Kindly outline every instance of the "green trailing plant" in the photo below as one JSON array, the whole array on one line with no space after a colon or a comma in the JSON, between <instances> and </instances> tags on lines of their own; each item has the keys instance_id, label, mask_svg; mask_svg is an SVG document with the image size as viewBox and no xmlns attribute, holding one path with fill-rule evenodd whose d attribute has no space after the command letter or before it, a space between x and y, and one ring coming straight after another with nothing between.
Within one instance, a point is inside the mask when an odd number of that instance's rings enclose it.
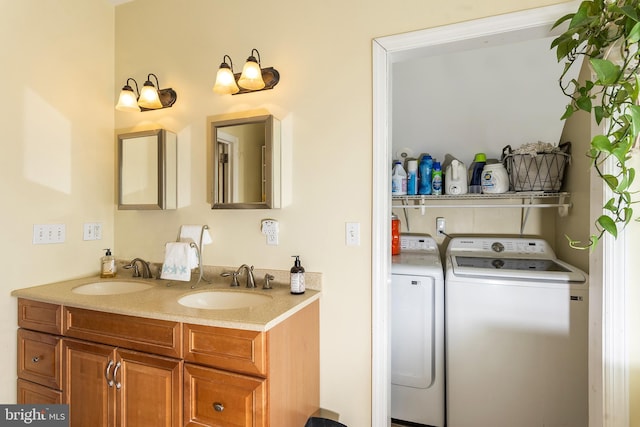
<instances>
[{"instance_id":1,"label":"green trailing plant","mask_svg":"<svg viewBox=\"0 0 640 427\"><path fill-rule=\"evenodd\" d=\"M640 78L638 74L640 63L638 49L640 38L640 0L594 0L582 2L576 12L563 16L554 24L554 28L568 21L567 29L552 41L551 49L555 48L558 61L566 64L559 80L562 90L570 99L562 118L566 119L579 110L594 114L595 122L603 128L603 133L595 136L591 140L588 155L597 174L611 191L612 197L603 205L603 214L595 221L596 231L586 243L569 239L570 245L575 248L585 249L595 247L606 232L615 237L633 219L633 204L631 186L635 177L635 169L627 165L633 149L637 146L640 133L640 107L638 101L640 90ZM580 66L586 59L589 63L593 72L591 79L581 82L567 77L570 69ZM605 167L605 162L614 162L615 168Z\"/></svg>"}]
</instances>

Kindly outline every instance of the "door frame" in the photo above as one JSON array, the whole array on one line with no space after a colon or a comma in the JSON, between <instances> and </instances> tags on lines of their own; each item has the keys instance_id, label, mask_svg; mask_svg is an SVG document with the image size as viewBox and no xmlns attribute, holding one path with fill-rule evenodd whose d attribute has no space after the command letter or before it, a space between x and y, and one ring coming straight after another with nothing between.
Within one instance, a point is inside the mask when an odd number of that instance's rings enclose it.
<instances>
[{"instance_id":1,"label":"door frame","mask_svg":"<svg viewBox=\"0 0 640 427\"><path fill-rule=\"evenodd\" d=\"M372 358L371 409L372 427L388 426L390 422L390 306L391 260L390 245L391 185L390 170L392 159L391 134L391 64L408 58L432 54L448 43L473 42L481 38L498 37L507 33L530 35L544 29L546 36L550 24L560 17L577 10L578 0L556 5L391 36L373 39L373 183L372 206ZM589 427L626 427L622 416L615 420L610 414L621 413L628 414L628 384L626 380L626 368L610 361L626 360L626 352L624 326L625 316L624 289L615 293L611 283L620 282L618 274L624 255L624 241L620 239L614 242L604 241L599 250L612 255L599 258L603 264L595 269L597 274L590 274L590 296L592 308L590 312ZM602 189L591 188L591 200L601 208L604 195ZM592 209L591 216L598 214L598 209Z\"/></svg>"}]
</instances>

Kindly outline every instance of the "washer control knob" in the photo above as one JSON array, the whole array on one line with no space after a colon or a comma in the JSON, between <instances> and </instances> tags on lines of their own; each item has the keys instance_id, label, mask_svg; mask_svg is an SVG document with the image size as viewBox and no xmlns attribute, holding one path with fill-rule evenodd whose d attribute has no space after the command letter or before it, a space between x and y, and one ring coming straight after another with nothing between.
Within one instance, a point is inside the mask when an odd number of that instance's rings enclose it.
<instances>
[{"instance_id":1,"label":"washer control knob","mask_svg":"<svg viewBox=\"0 0 640 427\"><path fill-rule=\"evenodd\" d=\"M492 250L499 253L504 251L504 249L505 249L503 244L499 242L494 242L491 246Z\"/></svg>"}]
</instances>

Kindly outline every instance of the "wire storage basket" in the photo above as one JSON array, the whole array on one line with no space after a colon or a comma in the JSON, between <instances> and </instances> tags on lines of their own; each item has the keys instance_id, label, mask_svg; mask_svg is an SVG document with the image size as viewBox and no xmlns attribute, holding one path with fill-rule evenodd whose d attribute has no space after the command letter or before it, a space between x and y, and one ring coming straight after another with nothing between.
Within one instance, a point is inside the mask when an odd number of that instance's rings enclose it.
<instances>
[{"instance_id":1,"label":"wire storage basket","mask_svg":"<svg viewBox=\"0 0 640 427\"><path fill-rule=\"evenodd\" d=\"M560 145L552 152L517 153L512 150L508 144L503 150L503 158L509 177L511 190L518 192L527 191L533 191L556 192L560 190L570 159L571 143L567 142Z\"/></svg>"}]
</instances>

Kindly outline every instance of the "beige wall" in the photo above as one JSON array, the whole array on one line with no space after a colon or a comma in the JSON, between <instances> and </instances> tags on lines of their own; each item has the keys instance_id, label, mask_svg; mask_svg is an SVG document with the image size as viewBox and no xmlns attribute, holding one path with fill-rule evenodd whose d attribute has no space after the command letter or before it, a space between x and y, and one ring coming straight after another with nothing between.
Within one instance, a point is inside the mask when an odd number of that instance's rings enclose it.
<instances>
[{"instance_id":1,"label":"beige wall","mask_svg":"<svg viewBox=\"0 0 640 427\"><path fill-rule=\"evenodd\" d=\"M292 263L291 255L299 254L305 269L324 273L324 293L321 304L321 405L339 412L345 425L370 426L371 396L371 266L372 100L372 38L555 3L537 0L468 2L463 0L435 3L421 0L352 2L336 1L315 3L281 0L255 12L231 2L190 1L186 4L168 0L137 0L116 8L116 86L122 85L130 75L140 82L149 72L157 73L162 87L174 87L179 99L172 109L138 114L116 113L117 128L161 124L178 133L179 144L186 148L186 175L181 173L180 209L172 212L116 212L116 255L128 258L138 256L161 261L164 243L175 238L180 223L206 223L211 227L214 243L206 248L204 259L209 264L236 266L246 262L261 267L288 269ZM276 211L212 211L207 201L206 168L207 148L205 118L210 115L260 108L268 109L282 120L292 142L292 203ZM218 96L211 91L217 69L225 53L233 57L235 72L239 71L253 47L261 52L263 66L274 66L282 74L280 83L273 91L233 96ZM273 218L280 222L280 246L267 246L260 230L260 219ZM347 221L361 222L362 242L360 247L345 247L344 227ZM156 29L143 31L140 26L144 15L152 12Z\"/></svg>"},{"instance_id":2,"label":"beige wall","mask_svg":"<svg viewBox=\"0 0 640 427\"><path fill-rule=\"evenodd\" d=\"M341 420L349 426L369 426L371 407L371 246L372 118L371 40L376 37L552 4L560 1L522 0L515 5L509 0L429 2L414 0L402 2L324 2L315 4L283 0L255 12L231 2L151 0L135 0L114 9L107 0L0 0L3 64L0 74L10 95L2 114L5 154L2 158L3 244L0 253L5 266L2 333L5 343L15 344L15 301L8 293L13 289L97 272L102 247L112 246L117 257L161 260L164 243L175 238L180 223L207 223L215 242L205 250L205 263L236 266L246 262L261 267L288 269L293 262L289 255L300 254L306 270L324 273L321 321L321 405L341 413ZM291 141L291 204L276 211L211 211L208 201L206 178L206 116L259 108L267 109L281 119ZM114 129L138 129L160 125L178 133L181 157L179 210L163 212L114 211ZM219 96L210 91L223 55L229 53L238 72L252 48L260 49L263 65L277 67L282 81L274 90L238 96ZM179 95L174 108L146 113L123 113L112 110L118 93L128 76L142 84L148 73L156 73L162 87L173 87ZM68 237L64 244L35 246L31 244L32 228L35 223L66 223ZM15 400L15 353L3 353L4 368L0 402ZM266 246L259 220L269 217L280 221L280 246ZM344 246L344 223L361 222L362 242L360 247ZM103 222L103 241L82 242L83 222ZM143 27L151 13L153 28Z\"/></svg>"},{"instance_id":3,"label":"beige wall","mask_svg":"<svg viewBox=\"0 0 640 427\"><path fill-rule=\"evenodd\" d=\"M16 360L16 300L9 295L11 290L41 283L98 273L102 249L113 244L114 205L113 200L114 56L114 8L107 0L20 0L0 0L0 49L2 60L0 79L4 82L1 121L2 135L0 165L0 195L2 199L0 257L3 277L0 301L0 335L5 351L0 353L0 402L7 403L15 402ZM32 245L33 224L65 223L67 240L62 244ZM82 241L83 222L101 222L103 226L103 241Z\"/></svg>"}]
</instances>

